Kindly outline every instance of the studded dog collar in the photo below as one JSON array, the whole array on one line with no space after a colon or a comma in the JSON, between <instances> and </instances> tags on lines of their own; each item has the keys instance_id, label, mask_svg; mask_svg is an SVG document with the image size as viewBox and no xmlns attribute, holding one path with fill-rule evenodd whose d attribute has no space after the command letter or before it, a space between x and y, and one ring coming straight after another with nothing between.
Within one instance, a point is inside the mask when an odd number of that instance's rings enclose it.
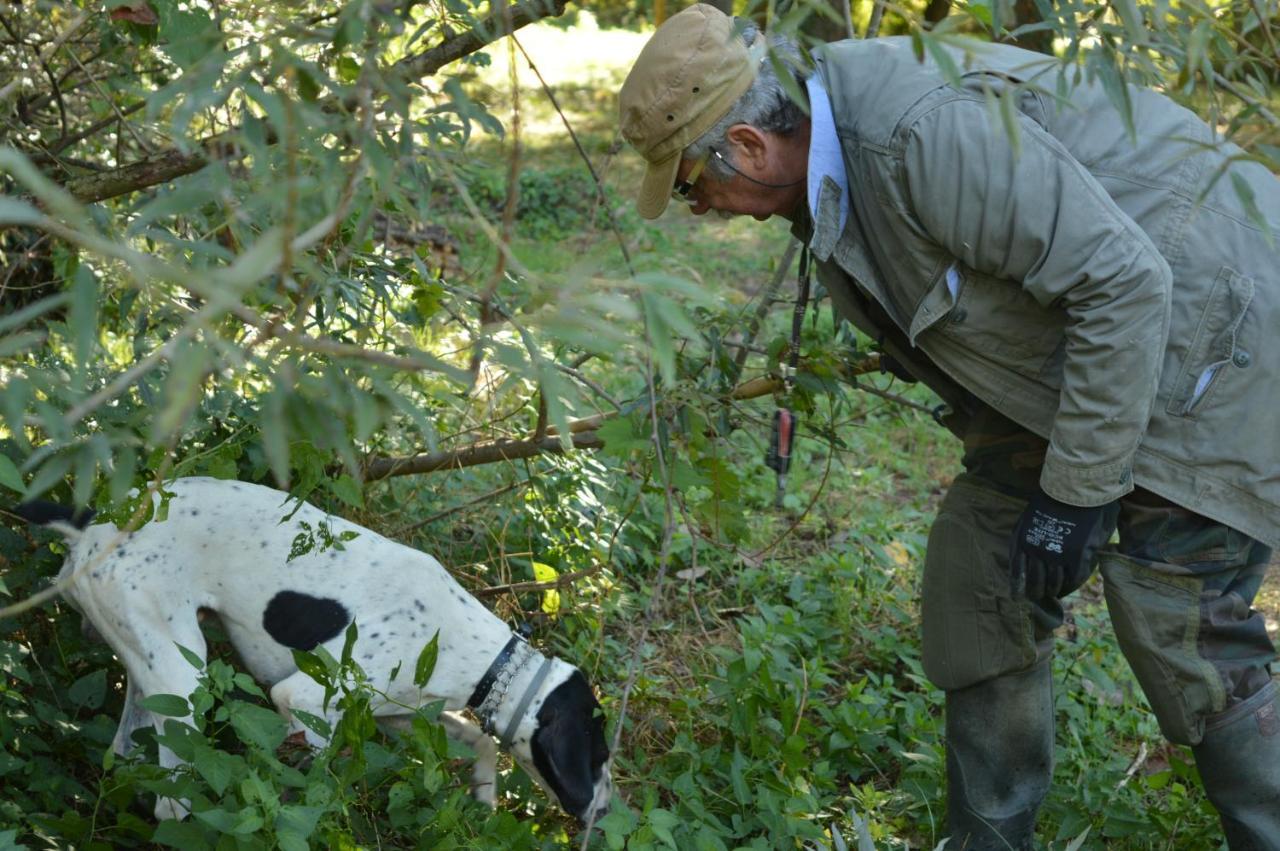
<instances>
[{"instance_id":1,"label":"studded dog collar","mask_svg":"<svg viewBox=\"0 0 1280 851\"><path fill-rule=\"evenodd\" d=\"M478 711L481 706L488 698L500 674L504 672L520 645L526 644L524 637L519 633L514 633L493 661L477 684L467 702L467 707Z\"/></svg>"},{"instance_id":2,"label":"studded dog collar","mask_svg":"<svg viewBox=\"0 0 1280 851\"><path fill-rule=\"evenodd\" d=\"M507 642L481 678L467 703L479 718L483 730L490 735L498 734L495 723L497 712L505 700L509 689L518 673L534 658L542 655L527 644L528 627L522 627ZM542 656L542 662L523 694L499 740L499 746L505 750L509 748L519 724L552 667L552 659Z\"/></svg>"}]
</instances>

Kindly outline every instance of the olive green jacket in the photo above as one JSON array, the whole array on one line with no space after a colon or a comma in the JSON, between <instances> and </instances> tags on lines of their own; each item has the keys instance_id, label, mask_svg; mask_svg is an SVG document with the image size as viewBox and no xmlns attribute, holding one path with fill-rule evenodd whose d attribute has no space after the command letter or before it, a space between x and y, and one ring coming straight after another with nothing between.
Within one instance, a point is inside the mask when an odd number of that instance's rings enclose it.
<instances>
[{"instance_id":1,"label":"olive green jacket","mask_svg":"<svg viewBox=\"0 0 1280 851\"><path fill-rule=\"evenodd\" d=\"M850 212L843 231L838 231L838 190L829 178L822 187L809 241L817 272L839 310L873 337L887 336L889 350L949 401L958 402L967 391L1051 442L1040 484L1050 496L1075 505L1103 505L1141 486L1273 546L1280 546L1280 255L1255 222L1260 214L1280 243L1280 181L1259 164L1235 161L1225 178L1210 180L1241 149L1217 142L1205 123L1158 93L1129 88L1137 136L1132 136L1100 85L1079 82L1049 57L1004 46L986 46L974 62L954 53L963 75L958 86L949 85L933 62L919 63L907 38L827 44L817 55L817 68L828 92L849 182ZM1237 175L1251 186L1256 208L1252 216L1232 185ZM1016 124L1016 144L1005 127Z\"/></svg>"}]
</instances>

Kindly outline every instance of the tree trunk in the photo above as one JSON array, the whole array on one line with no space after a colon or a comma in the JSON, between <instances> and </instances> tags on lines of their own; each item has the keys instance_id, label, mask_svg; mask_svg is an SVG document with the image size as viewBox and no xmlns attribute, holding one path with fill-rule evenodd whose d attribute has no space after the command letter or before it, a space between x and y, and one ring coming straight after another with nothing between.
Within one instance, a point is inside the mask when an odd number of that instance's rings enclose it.
<instances>
[{"instance_id":1,"label":"tree trunk","mask_svg":"<svg viewBox=\"0 0 1280 851\"><path fill-rule=\"evenodd\" d=\"M1053 41L1054 33L1050 30L1038 30L1033 32L1023 34L1016 38L1006 38L1001 41L1053 56ZM1035 0L1014 0L1015 28L1042 22L1043 18L1038 9Z\"/></svg>"},{"instance_id":2,"label":"tree trunk","mask_svg":"<svg viewBox=\"0 0 1280 851\"><path fill-rule=\"evenodd\" d=\"M952 4L952 0L928 0L924 13L924 20L931 24L937 24L949 15Z\"/></svg>"}]
</instances>

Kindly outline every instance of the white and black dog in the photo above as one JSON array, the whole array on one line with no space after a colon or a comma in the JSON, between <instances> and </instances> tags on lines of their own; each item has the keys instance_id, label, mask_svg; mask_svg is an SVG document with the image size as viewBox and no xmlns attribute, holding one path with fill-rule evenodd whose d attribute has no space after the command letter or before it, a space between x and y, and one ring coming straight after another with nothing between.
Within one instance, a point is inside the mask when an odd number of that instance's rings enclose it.
<instances>
[{"instance_id":1,"label":"white and black dog","mask_svg":"<svg viewBox=\"0 0 1280 851\"><path fill-rule=\"evenodd\" d=\"M303 503L296 513L287 493L256 485L205 478L185 478L168 485L167 516L125 536L112 524L88 525L88 515L47 503L27 503L17 509L21 516L65 533L71 549L58 578L75 577L65 594L112 648L128 670L125 707L112 747L122 755L131 747L133 731L150 723L159 730L165 719L144 709L138 701L153 694L189 695L197 686L198 671L180 654L179 644L205 658L206 644L197 621L199 610L215 611L244 663L256 679L270 687L270 698L296 731L305 729L291 716L294 708L335 721L334 707L323 708L323 687L297 668L291 650L322 647L339 657L348 625L355 620L359 631L352 653L382 698L374 703L374 714L393 726L426 701L445 700L445 731L476 750L473 781L476 797L491 805L495 802L496 748L490 734L499 734L502 746L568 811L585 822L607 811L612 792L603 717L590 687L578 668L535 651L461 587L434 558ZM438 630L438 659L424 688L414 685L413 671L421 650ZM329 543L290 559L294 541L305 524ZM156 817L183 817L188 810L182 802L160 799ZM167 768L180 764L175 754L161 747L160 760ZM483 729L455 712L470 707L482 721Z\"/></svg>"}]
</instances>

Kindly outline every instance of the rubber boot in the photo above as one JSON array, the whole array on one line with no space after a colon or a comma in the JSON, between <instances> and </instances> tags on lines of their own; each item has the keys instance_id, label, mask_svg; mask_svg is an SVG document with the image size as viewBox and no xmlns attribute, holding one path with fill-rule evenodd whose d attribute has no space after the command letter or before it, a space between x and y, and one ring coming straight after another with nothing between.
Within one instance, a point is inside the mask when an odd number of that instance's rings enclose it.
<instances>
[{"instance_id":1,"label":"rubber boot","mask_svg":"<svg viewBox=\"0 0 1280 851\"><path fill-rule=\"evenodd\" d=\"M946 694L946 714L949 848L970 851L1018 851L1032 848L1035 819L1052 779L1053 733L1052 676L1048 658L1034 668Z\"/></svg>"},{"instance_id":2,"label":"rubber boot","mask_svg":"<svg viewBox=\"0 0 1280 851\"><path fill-rule=\"evenodd\" d=\"M1280 851L1280 696L1274 683L1270 683L1242 703L1208 719L1203 739L1193 750L1203 785L1209 799L1219 812L1225 836L1232 851Z\"/></svg>"}]
</instances>

